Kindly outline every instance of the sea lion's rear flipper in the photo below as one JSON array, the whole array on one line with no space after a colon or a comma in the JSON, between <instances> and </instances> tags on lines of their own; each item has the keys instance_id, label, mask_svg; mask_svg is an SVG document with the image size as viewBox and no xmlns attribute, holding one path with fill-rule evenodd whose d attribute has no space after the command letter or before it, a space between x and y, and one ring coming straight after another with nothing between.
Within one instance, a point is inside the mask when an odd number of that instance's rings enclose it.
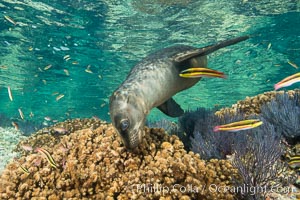
<instances>
[{"instance_id":1,"label":"sea lion's rear flipper","mask_svg":"<svg viewBox=\"0 0 300 200\"><path fill-rule=\"evenodd\" d=\"M195 49L189 50L182 52L179 53L174 56L173 59L176 62L182 62L186 60L190 59L194 57L203 56L207 55L221 48L235 44L248 39L250 37L248 36L243 36L223 41L220 42L216 44L207 46L202 48Z\"/></svg>"},{"instance_id":2,"label":"sea lion's rear flipper","mask_svg":"<svg viewBox=\"0 0 300 200\"><path fill-rule=\"evenodd\" d=\"M177 117L181 116L184 112L184 111L180 106L180 105L176 103L176 101L172 98L169 99L165 102L159 106L157 108L165 114L171 117Z\"/></svg>"}]
</instances>

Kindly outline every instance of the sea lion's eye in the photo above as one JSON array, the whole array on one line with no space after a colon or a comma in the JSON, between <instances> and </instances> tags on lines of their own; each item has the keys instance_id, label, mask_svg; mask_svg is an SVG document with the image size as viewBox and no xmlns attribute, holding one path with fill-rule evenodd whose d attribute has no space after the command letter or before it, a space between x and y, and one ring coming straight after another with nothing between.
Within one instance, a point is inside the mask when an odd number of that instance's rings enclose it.
<instances>
[{"instance_id":1,"label":"sea lion's eye","mask_svg":"<svg viewBox=\"0 0 300 200\"><path fill-rule=\"evenodd\" d=\"M122 121L121 119L120 126L120 127L122 131L126 131L128 129L129 125L129 120L127 119L123 119Z\"/></svg>"}]
</instances>

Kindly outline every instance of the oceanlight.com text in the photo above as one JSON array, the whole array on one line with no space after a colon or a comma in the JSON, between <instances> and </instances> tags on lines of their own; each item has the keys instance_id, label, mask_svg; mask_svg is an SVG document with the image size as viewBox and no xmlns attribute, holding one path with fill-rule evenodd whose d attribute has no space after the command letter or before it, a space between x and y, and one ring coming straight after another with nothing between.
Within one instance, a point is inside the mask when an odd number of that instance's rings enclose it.
<instances>
[{"instance_id":1,"label":"oceanlight.com text","mask_svg":"<svg viewBox=\"0 0 300 200\"><path fill-rule=\"evenodd\" d=\"M238 186L219 186L215 184L210 184L212 185L209 185L208 189L210 192L225 193L229 193L236 194L234 193L254 195L260 193L284 193L286 194L294 192L292 188L288 186L284 187L276 186L270 186L268 189L267 186L250 186L246 184L245 184Z\"/></svg>"},{"instance_id":2,"label":"oceanlight.com text","mask_svg":"<svg viewBox=\"0 0 300 200\"><path fill-rule=\"evenodd\" d=\"M268 188L265 186L256 186L256 187L245 184L238 186L228 186L213 184L207 185L197 186L190 184L183 186L179 184L175 184L170 186L167 186L159 184L137 184L133 186L130 188L136 192L149 193L159 193L162 195L171 193L173 191L179 191L182 193L196 193L207 192L220 193L245 194L254 195L260 193L284 193L286 194L295 192L291 187L285 186L287 187L271 186L272 187Z\"/></svg>"}]
</instances>

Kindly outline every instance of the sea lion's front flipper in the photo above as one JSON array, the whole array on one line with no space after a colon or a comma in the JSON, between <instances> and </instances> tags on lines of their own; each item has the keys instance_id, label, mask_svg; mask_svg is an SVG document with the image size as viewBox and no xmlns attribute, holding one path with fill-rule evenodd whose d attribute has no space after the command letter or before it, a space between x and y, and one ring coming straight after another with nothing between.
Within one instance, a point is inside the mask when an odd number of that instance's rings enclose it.
<instances>
[{"instance_id":1,"label":"sea lion's front flipper","mask_svg":"<svg viewBox=\"0 0 300 200\"><path fill-rule=\"evenodd\" d=\"M209 54L221 48L235 44L248 39L250 37L248 36L242 36L236 38L223 41L220 42L216 44L207 46L202 48L195 49L189 50L182 52L179 53L174 56L173 59L176 62L182 62L191 58L200 56L204 56Z\"/></svg>"},{"instance_id":2,"label":"sea lion's front flipper","mask_svg":"<svg viewBox=\"0 0 300 200\"><path fill-rule=\"evenodd\" d=\"M177 117L181 116L184 112L184 111L180 106L180 105L176 103L176 101L172 98L169 99L165 102L159 106L157 108L165 114L171 117Z\"/></svg>"}]
</instances>

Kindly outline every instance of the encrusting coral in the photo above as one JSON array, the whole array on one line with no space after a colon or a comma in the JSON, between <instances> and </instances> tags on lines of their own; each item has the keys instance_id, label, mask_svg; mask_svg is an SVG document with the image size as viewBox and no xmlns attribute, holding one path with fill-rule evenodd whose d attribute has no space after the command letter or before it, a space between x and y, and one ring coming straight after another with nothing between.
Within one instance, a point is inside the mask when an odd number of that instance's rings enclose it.
<instances>
[{"instance_id":1,"label":"encrusting coral","mask_svg":"<svg viewBox=\"0 0 300 200\"><path fill-rule=\"evenodd\" d=\"M55 136L48 134L39 134L38 139L49 138L40 147L48 151L57 164L57 168L51 166L47 160L39 154L33 151L28 154L24 155L7 165L1 176L0 199L46 199L50 200L57 199L233 199L234 195L224 189L232 185L232 180L236 178L237 172L228 161L218 160L204 161L200 159L199 155L192 152L187 153L184 149L183 144L176 136L168 136L163 129L154 129L145 128L146 134L141 145L133 152L127 151L111 125L102 123L98 128L78 130L68 135L61 136L59 140L50 138ZM41 145L41 143L28 140L29 144ZM38 138L32 135L31 140L35 140Z\"/></svg>"},{"instance_id":2,"label":"encrusting coral","mask_svg":"<svg viewBox=\"0 0 300 200\"><path fill-rule=\"evenodd\" d=\"M48 127L43 128L37 131L36 133L32 135L27 139L21 140L16 149L16 151L21 152L24 154L27 154L32 153L23 149L22 146L30 146L33 148L40 147L46 145L50 147L52 147L61 142L61 138L65 135L74 132L78 130L86 129L87 128L94 129L98 128L101 124L106 124L106 122L96 118L86 119L88 118L81 119L78 118L74 119L69 119L63 122L60 122Z\"/></svg>"},{"instance_id":3,"label":"encrusting coral","mask_svg":"<svg viewBox=\"0 0 300 200\"><path fill-rule=\"evenodd\" d=\"M261 106L264 105L274 99L276 95L287 93L291 98L296 93L300 94L300 90L295 89L297 90L281 91L275 91L265 92L262 94L252 97L248 97L247 96L245 100L238 101L235 105L234 103L231 108L223 108L219 111L216 112L216 115L222 115L223 113L227 113L229 112L233 114L238 113L236 112L241 112L247 116L250 115L256 114L260 114L261 112Z\"/></svg>"}]
</instances>

